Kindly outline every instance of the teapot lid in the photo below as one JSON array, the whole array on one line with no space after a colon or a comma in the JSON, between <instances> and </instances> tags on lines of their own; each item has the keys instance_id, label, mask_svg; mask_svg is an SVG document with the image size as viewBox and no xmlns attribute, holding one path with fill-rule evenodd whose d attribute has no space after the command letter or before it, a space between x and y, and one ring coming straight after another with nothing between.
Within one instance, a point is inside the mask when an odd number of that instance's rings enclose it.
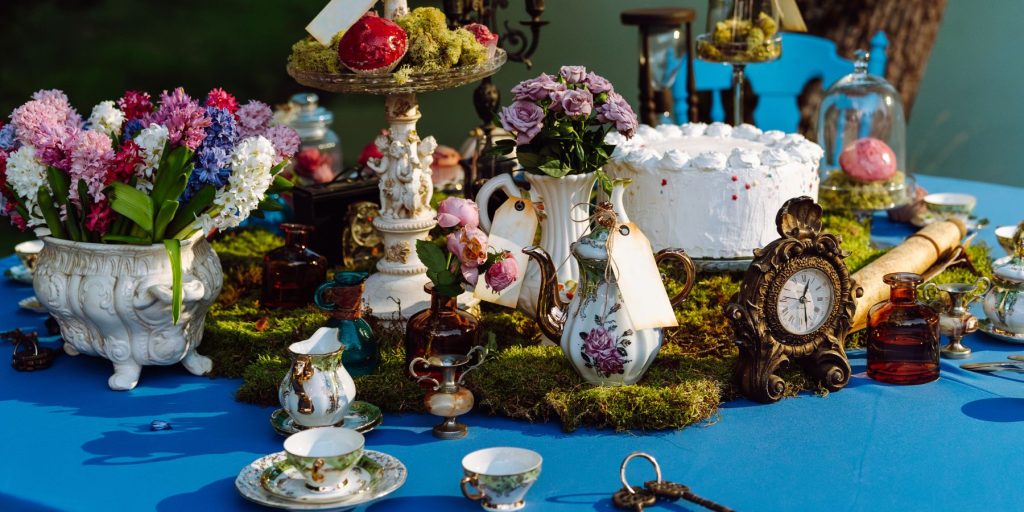
<instances>
[{"instance_id":1,"label":"teapot lid","mask_svg":"<svg viewBox=\"0 0 1024 512\"><path fill-rule=\"evenodd\" d=\"M1002 280L1017 283L1024 283L1024 260L1019 256L1015 255L1001 258L993 263L993 276Z\"/></svg>"},{"instance_id":2,"label":"teapot lid","mask_svg":"<svg viewBox=\"0 0 1024 512\"><path fill-rule=\"evenodd\" d=\"M608 257L608 252L606 246L609 234L608 229L604 227L599 227L577 240L572 246L573 254L578 258L599 261L607 261Z\"/></svg>"}]
</instances>

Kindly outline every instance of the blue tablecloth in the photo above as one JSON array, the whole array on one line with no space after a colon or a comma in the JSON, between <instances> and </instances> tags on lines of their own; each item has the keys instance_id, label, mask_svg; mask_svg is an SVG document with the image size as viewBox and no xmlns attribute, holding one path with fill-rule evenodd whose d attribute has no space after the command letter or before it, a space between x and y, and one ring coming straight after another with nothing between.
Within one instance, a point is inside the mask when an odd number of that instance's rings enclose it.
<instances>
[{"instance_id":1,"label":"blue tablecloth","mask_svg":"<svg viewBox=\"0 0 1024 512\"><path fill-rule=\"evenodd\" d=\"M392 496L363 509L374 512L405 510L436 511L477 510L478 505L459 496L460 457L482 447L505 445L533 448L544 456L543 475L528 496L528 510L614 510L609 495L619 487L618 468L623 456L636 449L656 455L667 478L689 484L695 492L740 510L1024 510L1024 494L1016 487L1024 469L1024 451L1016 447L1024 435L1024 377L1017 375L980 375L959 370L957 362L942 360L942 378L928 385L899 388L867 380L863 352L852 352L854 376L846 389L825 397L806 395L765 406L742 400L726 403L709 424L669 432L627 433L587 430L564 434L556 424L535 424L473 414L465 418L471 433L462 441L437 441L429 433L435 418L423 415L387 415L383 425L367 436L367 447L397 455L409 468L408 482ZM267 423L271 409L238 404L232 397L239 380L192 377L181 366L145 368L138 388L128 392L109 391L106 383L112 367L99 358L61 356L50 370L23 374L0 364L0 453L8 460L0 474L0 510L155 510L166 511L259 510L239 496L232 484L239 470L253 459L281 449L281 440ZM1024 189L928 177L921 180L931 191L963 191L980 197L977 213L999 226L1024 218ZM29 286L0 282L0 328L26 327L41 330L42 316L16 310L15 301L31 294ZM972 361L999 360L1024 349L977 333L965 341L976 350ZM636 484L650 477L650 468L639 462L628 473ZM153 418L171 421L173 430L152 433L148 426ZM698 510L682 502L659 507L667 511ZM989 228L981 237L999 251ZM14 261L10 258L0 261L3 269Z\"/></svg>"}]
</instances>

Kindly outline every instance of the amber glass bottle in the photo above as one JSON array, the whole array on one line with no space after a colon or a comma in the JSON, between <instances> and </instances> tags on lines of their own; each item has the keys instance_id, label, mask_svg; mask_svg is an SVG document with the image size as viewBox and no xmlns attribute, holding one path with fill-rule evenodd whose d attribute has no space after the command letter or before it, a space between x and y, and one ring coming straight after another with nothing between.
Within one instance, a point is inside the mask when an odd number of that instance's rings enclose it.
<instances>
[{"instance_id":1,"label":"amber glass bottle","mask_svg":"<svg viewBox=\"0 0 1024 512\"><path fill-rule=\"evenodd\" d=\"M317 287L326 280L327 262L326 258L307 248L308 237L314 228L305 225L288 223L280 225L286 236L285 245L269 251L264 257L263 266L261 304L269 308L294 308L303 306L311 303Z\"/></svg>"},{"instance_id":2,"label":"amber glass bottle","mask_svg":"<svg viewBox=\"0 0 1024 512\"><path fill-rule=\"evenodd\" d=\"M431 296L431 308L415 313L408 322L405 339L406 361L406 373L409 377L407 369L412 360L417 357L429 357L433 355L456 354L466 354L475 346L479 345L480 335L479 320L471 313L458 309L456 297L448 297L433 291L433 283L427 283L423 289ZM426 374L440 381L441 371L417 367L417 374Z\"/></svg>"},{"instance_id":3,"label":"amber glass bottle","mask_svg":"<svg viewBox=\"0 0 1024 512\"><path fill-rule=\"evenodd\" d=\"M883 281L891 286L890 300L873 305L868 314L868 338L867 343L868 377L891 384L919 384L936 380L939 376L939 315L917 300L916 287L923 281L920 275L912 273L891 273L884 276Z\"/></svg>"}]
</instances>

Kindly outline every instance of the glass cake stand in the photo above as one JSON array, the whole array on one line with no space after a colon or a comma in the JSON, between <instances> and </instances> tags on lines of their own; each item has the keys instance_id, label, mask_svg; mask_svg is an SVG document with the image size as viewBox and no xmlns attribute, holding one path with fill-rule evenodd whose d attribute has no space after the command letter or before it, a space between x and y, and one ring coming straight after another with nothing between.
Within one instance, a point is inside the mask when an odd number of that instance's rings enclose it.
<instances>
[{"instance_id":1,"label":"glass cake stand","mask_svg":"<svg viewBox=\"0 0 1024 512\"><path fill-rule=\"evenodd\" d=\"M370 160L367 165L379 176L381 212L373 221L373 226L383 234L384 256L376 264L377 271L366 280L364 298L373 316L383 321L399 324L416 312L429 307L429 296L422 291L429 280L415 249L416 240L426 240L429 231L436 225L435 212L430 206L433 189L430 167L437 144L432 135L421 139L416 132L416 123L421 117L416 94L451 89L491 76L498 71L507 60L507 53L498 47L494 56L476 65L458 67L443 71L410 73L402 84L397 81L394 73L368 75L349 73L329 74L296 70L290 63L286 70L299 84L328 92L385 96L385 117L389 125L388 132L377 137L375 143L384 157ZM385 13L406 12L403 0L387 0ZM478 302L469 297L459 302L471 305Z\"/></svg>"}]
</instances>

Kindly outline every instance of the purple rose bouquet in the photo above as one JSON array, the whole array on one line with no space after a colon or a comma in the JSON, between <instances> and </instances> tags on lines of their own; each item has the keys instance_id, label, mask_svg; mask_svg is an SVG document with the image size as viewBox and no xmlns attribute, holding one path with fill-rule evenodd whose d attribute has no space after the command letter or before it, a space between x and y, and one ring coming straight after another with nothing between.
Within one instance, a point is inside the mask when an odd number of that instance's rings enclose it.
<instances>
[{"instance_id":1,"label":"purple rose bouquet","mask_svg":"<svg viewBox=\"0 0 1024 512\"><path fill-rule=\"evenodd\" d=\"M502 109L498 116L503 127L515 135L515 140L497 141L495 151L500 154L509 154L516 148L519 162L528 172L560 178L570 174L596 173L603 186L609 189L610 181L602 170L615 147L605 142L605 137L612 129L629 138L635 133L638 122L632 109L622 96L616 93L608 80L580 66L563 66L557 77L541 73L539 77L524 81L511 89L516 98L512 104Z\"/></svg>"},{"instance_id":2,"label":"purple rose bouquet","mask_svg":"<svg viewBox=\"0 0 1024 512\"><path fill-rule=\"evenodd\" d=\"M512 285L518 274L517 264L508 252L495 250L488 245L488 237L479 227L479 208L474 201L451 196L439 204L437 219L444 237L437 240L445 242L443 247L434 242L419 240L416 245L417 254L428 269L427 273L436 292L452 298L464 292L463 283L475 288L482 273L489 288L498 292Z\"/></svg>"}]
</instances>

